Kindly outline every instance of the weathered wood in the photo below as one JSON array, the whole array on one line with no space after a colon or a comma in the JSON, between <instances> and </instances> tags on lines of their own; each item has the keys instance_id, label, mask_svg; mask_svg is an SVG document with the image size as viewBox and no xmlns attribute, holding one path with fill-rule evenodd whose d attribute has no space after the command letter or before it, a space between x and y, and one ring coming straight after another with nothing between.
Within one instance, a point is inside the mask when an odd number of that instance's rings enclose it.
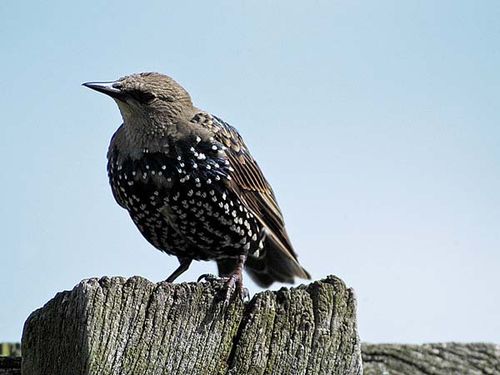
<instances>
[{"instance_id":1,"label":"weathered wood","mask_svg":"<svg viewBox=\"0 0 500 375\"><path fill-rule=\"evenodd\" d=\"M441 344L408 345L392 344L362 344L363 367L365 375L397 375L401 374L408 375L473 375L500 374L500 346L492 344L473 343L469 344L449 343Z\"/></svg>"},{"instance_id":2,"label":"weathered wood","mask_svg":"<svg viewBox=\"0 0 500 375\"><path fill-rule=\"evenodd\" d=\"M0 357L0 375L20 375L21 373L21 357Z\"/></svg>"},{"instance_id":3,"label":"weathered wood","mask_svg":"<svg viewBox=\"0 0 500 375\"><path fill-rule=\"evenodd\" d=\"M410 345L396 344L362 344L364 375L412 375L431 374L435 375L466 374L500 374L500 345L477 343L460 344L456 343L443 343L441 344ZM21 375L21 358L0 358L0 375ZM438 363L430 368L429 363Z\"/></svg>"},{"instance_id":4,"label":"weathered wood","mask_svg":"<svg viewBox=\"0 0 500 375\"><path fill-rule=\"evenodd\" d=\"M305 286L258 294L246 305L237 299L227 307L221 300L222 284L218 282L173 284L165 283L154 284L140 277L126 279L117 277L84 280L71 291L59 293L42 308L32 313L25 324L22 343L23 361L23 375L40 374L234 374L361 374L361 353L356 327L356 304L352 290L347 288L340 279L333 277Z\"/></svg>"}]
</instances>

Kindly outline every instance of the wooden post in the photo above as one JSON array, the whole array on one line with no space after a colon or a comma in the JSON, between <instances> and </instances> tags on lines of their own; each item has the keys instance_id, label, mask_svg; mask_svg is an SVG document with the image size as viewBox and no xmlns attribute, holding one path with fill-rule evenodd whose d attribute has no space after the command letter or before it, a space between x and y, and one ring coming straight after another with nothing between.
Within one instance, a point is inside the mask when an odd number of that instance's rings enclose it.
<instances>
[{"instance_id":1,"label":"wooden post","mask_svg":"<svg viewBox=\"0 0 500 375\"><path fill-rule=\"evenodd\" d=\"M435 344L413 345L391 344L362 344L364 375L400 374L415 375L471 375L500 374L500 345L477 343L437 343Z\"/></svg>"},{"instance_id":2,"label":"wooden post","mask_svg":"<svg viewBox=\"0 0 500 375\"><path fill-rule=\"evenodd\" d=\"M0 375L20 375L21 373L21 357L14 357L0 356Z\"/></svg>"},{"instance_id":3,"label":"wooden post","mask_svg":"<svg viewBox=\"0 0 500 375\"><path fill-rule=\"evenodd\" d=\"M57 375L101 374L301 374L361 374L361 356L356 324L356 305L353 293L340 279L331 276L323 280L295 288L261 292L245 305L239 298L227 306L221 301L223 283L217 282L170 284L165 282L154 284L140 277L125 279L120 277L84 280L72 290L59 293L42 308L32 313L25 324L22 341L22 375L46 374Z\"/></svg>"}]
</instances>

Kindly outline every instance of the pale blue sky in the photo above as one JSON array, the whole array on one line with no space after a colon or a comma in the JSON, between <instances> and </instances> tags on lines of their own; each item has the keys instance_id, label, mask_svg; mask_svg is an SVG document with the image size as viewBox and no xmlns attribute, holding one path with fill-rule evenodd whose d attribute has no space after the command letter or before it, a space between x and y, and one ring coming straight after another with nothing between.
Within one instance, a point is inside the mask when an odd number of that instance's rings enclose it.
<instances>
[{"instance_id":1,"label":"pale blue sky","mask_svg":"<svg viewBox=\"0 0 500 375\"><path fill-rule=\"evenodd\" d=\"M500 112L500 1L208 1L201 2L72 1L30 2L0 1L0 107L3 121L0 128L2 260L0 266L0 341L19 341L24 319L60 290L70 289L83 278L107 275L140 275L159 282L177 266L177 260L153 249L138 233L125 211L116 206L107 183L105 154L109 140L121 120L114 101L80 86L83 81L114 79L133 72L159 71L173 76L190 91L196 104L238 127L275 190L300 259L316 280L332 273L341 277L358 295L359 334L365 342L500 341ZM216 271L212 263L198 263L181 280L194 281L200 273ZM259 289L246 278L246 284L253 294Z\"/></svg>"}]
</instances>

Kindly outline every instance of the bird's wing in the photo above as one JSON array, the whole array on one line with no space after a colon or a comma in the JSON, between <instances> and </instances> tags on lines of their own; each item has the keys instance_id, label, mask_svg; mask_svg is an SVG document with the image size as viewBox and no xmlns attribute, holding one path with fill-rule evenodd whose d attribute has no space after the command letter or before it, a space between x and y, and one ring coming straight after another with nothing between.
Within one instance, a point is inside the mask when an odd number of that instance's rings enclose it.
<instances>
[{"instance_id":1,"label":"bird's wing","mask_svg":"<svg viewBox=\"0 0 500 375\"><path fill-rule=\"evenodd\" d=\"M228 158L232 171L230 175L231 179L228 183L230 189L236 192L265 228L268 236L275 244L278 249L283 252L286 257L296 260L297 256L292 246L284 225L284 220L273 191L258 165L251 155L241 136L239 134L236 129L220 119L214 116L204 114L203 116L197 115L194 119L211 132L216 140L226 147L225 152Z\"/></svg>"}]
</instances>

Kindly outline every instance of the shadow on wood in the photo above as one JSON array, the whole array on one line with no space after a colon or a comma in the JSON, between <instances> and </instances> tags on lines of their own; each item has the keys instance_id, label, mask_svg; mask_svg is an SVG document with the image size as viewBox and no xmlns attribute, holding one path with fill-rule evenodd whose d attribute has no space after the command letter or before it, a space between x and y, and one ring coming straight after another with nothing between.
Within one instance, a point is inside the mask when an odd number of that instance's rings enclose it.
<instances>
[{"instance_id":1,"label":"shadow on wood","mask_svg":"<svg viewBox=\"0 0 500 375\"><path fill-rule=\"evenodd\" d=\"M247 305L237 299L227 307L220 299L223 286L220 282L171 284L163 282L155 284L139 277L125 279L120 277L84 280L72 290L59 293L42 308L32 313L25 324L22 341L23 375L40 374L63 375L96 374L361 374L361 356L356 324L356 305L353 293L340 279L331 276L323 280L295 288L258 293Z\"/></svg>"}]
</instances>

